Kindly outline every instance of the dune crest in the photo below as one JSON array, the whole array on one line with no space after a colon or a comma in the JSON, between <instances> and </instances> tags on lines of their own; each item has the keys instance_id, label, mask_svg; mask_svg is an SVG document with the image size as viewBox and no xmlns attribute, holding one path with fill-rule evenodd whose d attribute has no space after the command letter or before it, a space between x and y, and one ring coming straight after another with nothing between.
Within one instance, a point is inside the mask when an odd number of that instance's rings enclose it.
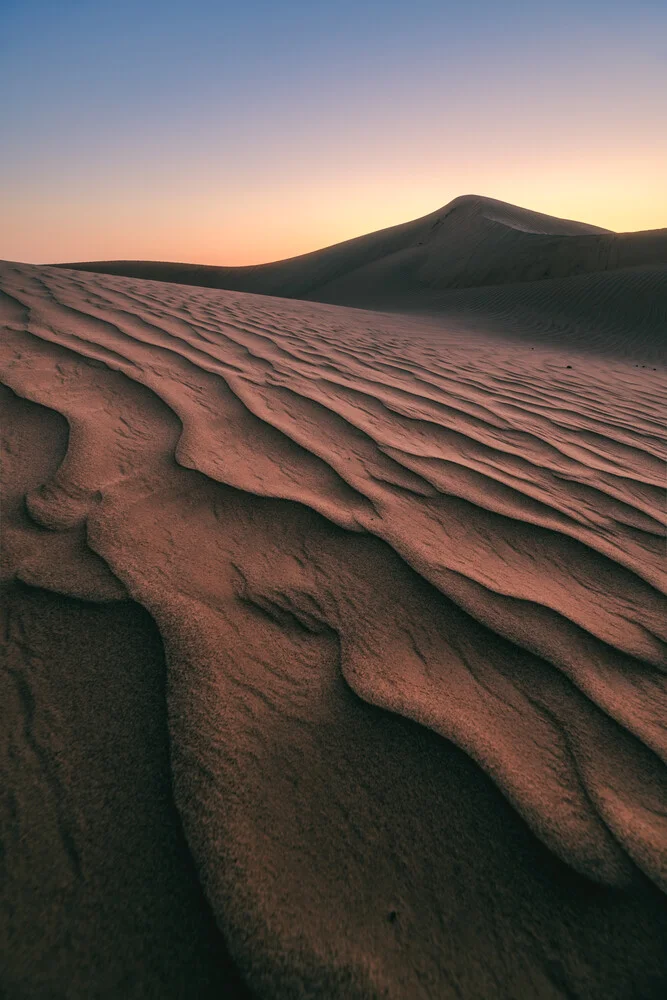
<instances>
[{"instance_id":1,"label":"dune crest","mask_svg":"<svg viewBox=\"0 0 667 1000\"><path fill-rule=\"evenodd\" d=\"M558 858L580 906L577 876L625 893L610 935L620 942L635 916L632 899L643 898L659 914L667 884L666 588L662 374L599 354L594 363L539 342L512 343L427 320L79 272L6 264L1 269L1 380L14 396L39 406L69 428L58 459L24 495L32 528L10 520L5 530L11 576L23 583L99 603L130 597L148 610L159 628L167 658L169 731L175 798L206 894L252 987L262 995L299 995L428 997L448 994L558 997L592 973L577 966L591 942L558 924L556 954L572 951L571 967L557 969L541 934L548 936L550 898L568 913L567 891L536 885ZM474 846L465 819L458 820L469 855L440 826L468 794L490 824L509 825L530 862L520 876L536 930L517 914L508 918L519 956L541 955L505 970L498 950L472 971L443 941L462 942L442 900L484 890L486 876L513 882L512 856L502 836ZM596 241L594 271L614 235L564 228L552 233L543 217L464 199L449 210L519 237ZM628 979L614 962L599 989L620 997ZM647 990L658 975L649 948L661 926L658 918L643 947ZM506 799L495 821L485 804L497 794L487 777ZM479 918L487 936L496 918L492 912Z\"/></svg>"},{"instance_id":2,"label":"dune crest","mask_svg":"<svg viewBox=\"0 0 667 1000\"><path fill-rule=\"evenodd\" d=\"M629 310L645 344L648 337L662 339L667 318L667 229L619 234L583 223L560 219L480 196L465 195L424 217L289 259L265 264L235 267L147 261L101 261L56 265L82 270L383 310L417 311L455 317L472 310L497 312L502 300L509 300L513 312L525 310L529 326L548 324L551 339L563 324L567 330L578 317L582 299L588 302L588 325L601 308L606 311L609 296L627 299L626 283L635 300ZM574 298L575 306L562 325L558 321L558 312ZM613 321L615 314L612 307L605 322ZM534 316L541 304L542 318Z\"/></svg>"}]
</instances>

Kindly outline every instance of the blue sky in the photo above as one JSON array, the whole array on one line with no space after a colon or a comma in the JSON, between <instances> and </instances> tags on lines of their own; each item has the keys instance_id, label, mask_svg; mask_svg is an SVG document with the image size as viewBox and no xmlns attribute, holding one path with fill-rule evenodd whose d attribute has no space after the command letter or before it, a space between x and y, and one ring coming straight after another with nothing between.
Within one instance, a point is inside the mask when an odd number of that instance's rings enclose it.
<instances>
[{"instance_id":1,"label":"blue sky","mask_svg":"<svg viewBox=\"0 0 667 1000\"><path fill-rule=\"evenodd\" d=\"M240 5L207 2L173 3L12 2L4 4L0 63L3 133L7 140L0 171L7 229L0 241L0 256L34 260L158 254L162 257L240 263L296 253L433 210L457 195L471 191L521 202L522 192L532 208L577 216L613 228L667 226L667 199L659 179L667 170L667 3L565 3L550 7L513 2L436 3L431 0L317 3L252 0Z\"/></svg>"}]
</instances>

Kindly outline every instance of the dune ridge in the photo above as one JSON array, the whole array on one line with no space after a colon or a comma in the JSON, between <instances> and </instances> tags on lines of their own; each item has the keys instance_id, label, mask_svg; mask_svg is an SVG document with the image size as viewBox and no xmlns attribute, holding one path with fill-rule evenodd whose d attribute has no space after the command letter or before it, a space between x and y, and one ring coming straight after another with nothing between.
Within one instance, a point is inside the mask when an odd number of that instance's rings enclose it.
<instances>
[{"instance_id":1,"label":"dune ridge","mask_svg":"<svg viewBox=\"0 0 667 1000\"><path fill-rule=\"evenodd\" d=\"M563 279L612 273L626 280L623 271L634 271L635 286L658 268L663 272L660 285L662 332L667 311L667 230L618 234L582 223L551 217L489 198L465 195L423 218L349 240L333 246L285 260L259 265L232 267L146 261L102 261L71 263L57 266L132 277L378 309L441 311L448 309L451 290L555 282L554 293L563 295L560 285ZM520 301L522 289L514 290Z\"/></svg>"},{"instance_id":2,"label":"dune ridge","mask_svg":"<svg viewBox=\"0 0 667 1000\"><path fill-rule=\"evenodd\" d=\"M638 974L647 997L664 986L654 946L666 926L667 759L664 379L646 363L655 347L618 322L633 362L619 360L599 332L596 358L570 358L544 335L508 337L490 309L476 329L327 305L7 263L1 273L2 376L10 412L24 399L67 425L66 450L25 494L26 520L8 520L3 538L9 578L76 599L113 604L130 596L152 615L165 646L170 754L175 800L206 896L251 987L265 996L562 996L585 987L589 996L620 996ZM444 918L449 898L485 896L488 870L510 900L517 878L525 895L507 921L517 960L508 968L492 943L478 967L464 957L471 925ZM577 905L546 881L556 858L581 881L624 896L614 921L585 907L579 883L560 873ZM491 827L509 827L530 863L525 871L501 834L483 848L469 839L474 810L460 800L469 794ZM592 972L595 935L630 942L635 962ZM468 857L440 827L456 801ZM475 916L489 941L502 891L485 914ZM539 234L547 222L522 216L513 222ZM509 805L498 805L476 765L492 780Z\"/></svg>"}]
</instances>

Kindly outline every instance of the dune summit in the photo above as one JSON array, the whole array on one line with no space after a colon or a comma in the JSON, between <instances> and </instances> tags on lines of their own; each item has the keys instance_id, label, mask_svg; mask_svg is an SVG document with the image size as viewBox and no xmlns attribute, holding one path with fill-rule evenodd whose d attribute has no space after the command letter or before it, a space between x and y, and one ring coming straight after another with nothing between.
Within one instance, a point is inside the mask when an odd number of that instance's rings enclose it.
<instances>
[{"instance_id":1,"label":"dune summit","mask_svg":"<svg viewBox=\"0 0 667 1000\"><path fill-rule=\"evenodd\" d=\"M224 267L141 261L104 261L59 265L83 270L361 307L447 315L459 324L474 311L477 331L488 315L492 330L512 335L524 327L548 325L551 342L559 333L574 345L600 336L603 351L623 350L613 337L633 331L642 338L644 353L650 341L662 341L667 323L667 230L617 234L585 224L551 217L488 198L464 195L429 216L287 260L255 266Z\"/></svg>"},{"instance_id":2,"label":"dune summit","mask_svg":"<svg viewBox=\"0 0 667 1000\"><path fill-rule=\"evenodd\" d=\"M1 266L3 449L3 582L8 610L4 836L10 903L3 916L6 978L11 996L214 996L386 998L660 997L667 987L667 745L664 374L659 339L667 302L664 234L615 234L468 197L431 217L305 257L253 269L201 269L125 262L60 269L7 263ZM236 282L242 270L256 287L238 290L183 286L194 277Z\"/></svg>"}]
</instances>

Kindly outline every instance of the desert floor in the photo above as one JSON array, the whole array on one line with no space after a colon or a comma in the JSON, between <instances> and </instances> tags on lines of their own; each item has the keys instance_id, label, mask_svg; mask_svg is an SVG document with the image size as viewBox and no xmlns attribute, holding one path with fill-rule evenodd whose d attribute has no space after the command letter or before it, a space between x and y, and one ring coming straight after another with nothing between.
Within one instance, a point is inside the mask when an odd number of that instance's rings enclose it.
<instances>
[{"instance_id":1,"label":"desert floor","mask_svg":"<svg viewBox=\"0 0 667 1000\"><path fill-rule=\"evenodd\" d=\"M8 998L275 997L650 1000L667 992L667 742L665 506L665 368L660 359L660 310L637 307L665 276L654 264L453 291L441 312L390 312L10 262L0 266L4 639L7 668L1 675L2 983Z\"/></svg>"}]
</instances>

